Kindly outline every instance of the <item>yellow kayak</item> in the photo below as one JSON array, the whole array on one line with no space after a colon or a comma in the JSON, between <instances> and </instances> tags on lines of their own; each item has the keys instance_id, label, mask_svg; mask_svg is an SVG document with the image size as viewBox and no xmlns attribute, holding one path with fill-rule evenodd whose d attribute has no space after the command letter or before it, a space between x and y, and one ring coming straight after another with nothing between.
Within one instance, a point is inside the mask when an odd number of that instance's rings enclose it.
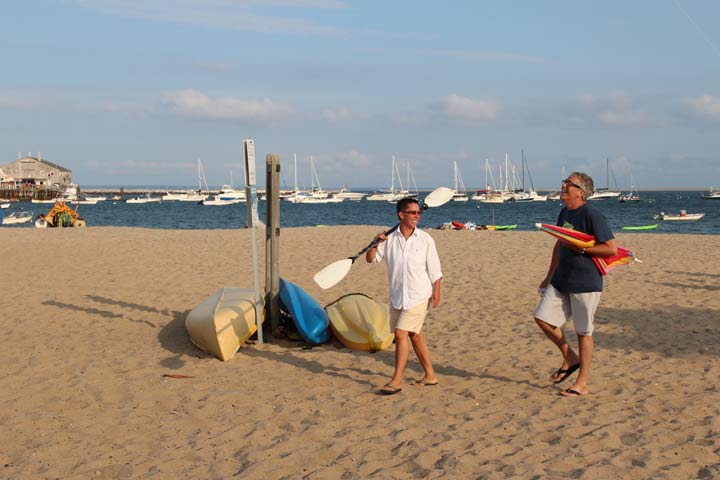
<instances>
[{"instance_id":1,"label":"yellow kayak","mask_svg":"<svg viewBox=\"0 0 720 480\"><path fill-rule=\"evenodd\" d=\"M379 304L369 297L363 294L356 293L346 295L325 307L330 321L330 327L335 336L348 348L362 351L373 352L385 349L391 346L394 336L390 329L388 306Z\"/></svg>"}]
</instances>

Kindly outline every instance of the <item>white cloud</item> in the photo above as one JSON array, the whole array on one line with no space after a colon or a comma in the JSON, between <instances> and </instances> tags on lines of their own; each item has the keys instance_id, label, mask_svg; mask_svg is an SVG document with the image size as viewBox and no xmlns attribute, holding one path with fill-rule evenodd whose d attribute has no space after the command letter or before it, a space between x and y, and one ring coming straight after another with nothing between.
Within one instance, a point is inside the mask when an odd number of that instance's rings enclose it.
<instances>
[{"instance_id":1,"label":"white cloud","mask_svg":"<svg viewBox=\"0 0 720 480\"><path fill-rule=\"evenodd\" d=\"M441 99L441 107L444 113L449 117L463 120L484 121L493 120L497 117L498 107L494 102L485 100L476 100L453 94Z\"/></svg>"},{"instance_id":2,"label":"white cloud","mask_svg":"<svg viewBox=\"0 0 720 480\"><path fill-rule=\"evenodd\" d=\"M658 124L659 120L655 118L642 106L637 105L638 100L623 93L612 93L605 96L580 95L576 99L576 108L571 117L575 123L584 124L596 122L604 125L616 127L644 127Z\"/></svg>"},{"instance_id":3,"label":"white cloud","mask_svg":"<svg viewBox=\"0 0 720 480\"><path fill-rule=\"evenodd\" d=\"M714 120L720 120L720 97L709 95L704 95L697 97L692 97L684 99L684 104L687 110L692 114Z\"/></svg>"},{"instance_id":4,"label":"white cloud","mask_svg":"<svg viewBox=\"0 0 720 480\"><path fill-rule=\"evenodd\" d=\"M322 111L321 116L325 119L331 122L337 122L350 119L352 115L352 113L349 109L345 108L339 108L335 109L326 109Z\"/></svg>"},{"instance_id":5,"label":"white cloud","mask_svg":"<svg viewBox=\"0 0 720 480\"><path fill-rule=\"evenodd\" d=\"M268 120L289 117L293 112L289 105L273 101L269 99L256 100L240 99L232 97L224 97L212 98L196 90L181 90L179 91L167 92L162 95L162 102L174 112L185 115L208 118L225 119L261 119Z\"/></svg>"},{"instance_id":6,"label":"white cloud","mask_svg":"<svg viewBox=\"0 0 720 480\"><path fill-rule=\"evenodd\" d=\"M598 113L597 117L600 122L606 125L612 126L637 127L648 125L651 123L651 119L645 112L634 110L628 111L603 111Z\"/></svg>"},{"instance_id":7,"label":"white cloud","mask_svg":"<svg viewBox=\"0 0 720 480\"><path fill-rule=\"evenodd\" d=\"M294 17L255 12L259 10L265 11L276 7L293 8L297 10L314 9L326 10L349 8L346 3L336 0L198 0L76 0L80 5L109 14L129 16L137 18L238 30L243 30L269 33L331 35L346 33L343 29L321 25L315 22Z\"/></svg>"}]
</instances>

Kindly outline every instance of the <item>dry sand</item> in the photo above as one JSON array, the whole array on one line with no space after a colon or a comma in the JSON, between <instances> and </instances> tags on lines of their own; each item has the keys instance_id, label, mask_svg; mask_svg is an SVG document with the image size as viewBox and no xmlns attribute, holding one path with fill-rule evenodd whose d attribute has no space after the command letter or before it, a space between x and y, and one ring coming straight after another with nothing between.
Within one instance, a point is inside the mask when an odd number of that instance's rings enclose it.
<instances>
[{"instance_id":1,"label":"dry sand","mask_svg":"<svg viewBox=\"0 0 720 480\"><path fill-rule=\"evenodd\" d=\"M123 228L47 229L0 229L0 257L2 261L0 379L0 478L315 478L511 478L652 479L720 478L720 424L718 387L720 344L720 236L618 234L619 243L637 252L643 263L611 272L598 313L590 396L562 399L548 377L559 365L559 355L532 322L537 285L547 270L553 239L540 232L434 231L445 277L441 306L432 312L424 328L441 385L427 388L409 385L422 374L413 354L402 393L387 398L376 393L393 372L393 350L371 354L349 351L335 342L308 350L291 341L245 346L231 362L223 363L193 347L183 330L186 312L224 285L252 287L249 231L167 231ZM363 292L385 303L388 299L385 266L357 263L343 282L326 292L314 285L311 275L326 264L356 252L380 230L378 226L283 229L281 236L281 276L299 284L324 305L348 292ZM171 378L162 374L186 375L194 378Z\"/></svg>"}]
</instances>

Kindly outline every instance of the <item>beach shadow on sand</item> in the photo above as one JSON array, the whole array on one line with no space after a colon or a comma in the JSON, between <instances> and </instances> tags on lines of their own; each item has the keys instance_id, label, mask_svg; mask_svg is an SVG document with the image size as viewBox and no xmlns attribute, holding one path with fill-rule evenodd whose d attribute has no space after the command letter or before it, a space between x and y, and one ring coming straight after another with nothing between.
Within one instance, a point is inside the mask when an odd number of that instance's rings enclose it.
<instances>
[{"instance_id":1,"label":"beach shadow on sand","mask_svg":"<svg viewBox=\"0 0 720 480\"><path fill-rule=\"evenodd\" d=\"M596 339L596 344L603 348L628 351L642 351L659 353L667 357L682 357L699 354L720 356L720 326L717 320L720 315L720 311L712 309L686 308L675 306L663 306L652 310L640 309L620 309L604 307L598 310L596 321L598 325L593 335ZM604 331L603 324L612 324L623 328L626 332L618 333Z\"/></svg>"},{"instance_id":2,"label":"beach shadow on sand","mask_svg":"<svg viewBox=\"0 0 720 480\"><path fill-rule=\"evenodd\" d=\"M98 316L109 319L122 319L136 323L142 323L157 329L157 325L147 320L137 319L133 318L121 313L116 313L108 310L104 310L93 307L81 306L53 300L49 300L42 303L43 305L66 309Z\"/></svg>"},{"instance_id":3,"label":"beach shadow on sand","mask_svg":"<svg viewBox=\"0 0 720 480\"><path fill-rule=\"evenodd\" d=\"M184 322L189 310L181 311L162 309L140 304L93 295L85 295L85 298L93 302L111 306L119 307L129 313L119 313L93 307L76 305L50 300L42 303L46 305L95 315L109 319L115 319L138 323L142 323L154 328L160 328L157 338L162 348L172 353L171 357L161 360L160 364L165 368L174 369L182 368L187 362L181 358L185 355L202 358L209 355L194 347L189 340L184 326ZM161 327L157 324L147 320L131 317L132 312L138 312L146 314L156 314L165 317L172 317L170 321Z\"/></svg>"},{"instance_id":4,"label":"beach shadow on sand","mask_svg":"<svg viewBox=\"0 0 720 480\"><path fill-rule=\"evenodd\" d=\"M357 351L346 348L338 341L334 339L327 343L311 348L315 351L325 351L354 357L342 361L343 367L336 367L313 359L305 358L295 354L305 351L296 342L280 339L272 339L274 343L288 348L288 353L248 348L242 350L243 354L251 358L255 357L285 363L294 367L304 369L312 373L320 373L344 378L361 384L376 385L372 382L356 379L342 372L352 372L364 376L374 376L380 373L391 374L395 366L394 353L394 346L386 350L373 353ZM510 377L473 372L452 366L434 363L434 370L441 377L456 377L462 379L474 378L496 382L503 382L524 385L544 391L548 386ZM368 355L382 365L376 369L358 368L350 366L359 363L358 359ZM419 366L413 364L418 361L411 356L406 372L406 378L422 378L422 371Z\"/></svg>"}]
</instances>

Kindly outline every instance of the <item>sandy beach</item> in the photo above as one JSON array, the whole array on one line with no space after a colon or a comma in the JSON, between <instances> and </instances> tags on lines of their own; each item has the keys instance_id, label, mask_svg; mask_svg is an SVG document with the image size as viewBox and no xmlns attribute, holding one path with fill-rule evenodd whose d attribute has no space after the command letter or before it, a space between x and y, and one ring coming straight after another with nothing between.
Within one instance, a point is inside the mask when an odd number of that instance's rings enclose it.
<instances>
[{"instance_id":1,"label":"sandy beach","mask_svg":"<svg viewBox=\"0 0 720 480\"><path fill-rule=\"evenodd\" d=\"M562 399L548 377L560 364L559 354L531 320L538 298L537 287L548 267L553 239L542 232L432 231L444 269L442 304L431 313L424 327L440 384L429 388L409 384L422 373L413 353L402 393L388 397L377 394L394 369L393 349L371 354L347 350L336 341L309 350L290 340L244 346L232 361L223 363L192 346L183 327L186 312L223 286L253 287L249 230L187 231L92 227L84 229L0 229L2 267L0 377L0 479L200 478L315 479L506 478L652 479L720 478L720 268L718 236L616 234L620 244L636 252L643 263L617 269L608 276L597 318L590 396ZM324 305L349 292L362 292L387 303L386 267L358 262L341 284L322 291L311 280L317 270L362 248L382 227L285 228L281 234L281 276L299 285ZM264 251L264 230L258 240ZM576 345L571 327L565 329Z\"/></svg>"}]
</instances>

